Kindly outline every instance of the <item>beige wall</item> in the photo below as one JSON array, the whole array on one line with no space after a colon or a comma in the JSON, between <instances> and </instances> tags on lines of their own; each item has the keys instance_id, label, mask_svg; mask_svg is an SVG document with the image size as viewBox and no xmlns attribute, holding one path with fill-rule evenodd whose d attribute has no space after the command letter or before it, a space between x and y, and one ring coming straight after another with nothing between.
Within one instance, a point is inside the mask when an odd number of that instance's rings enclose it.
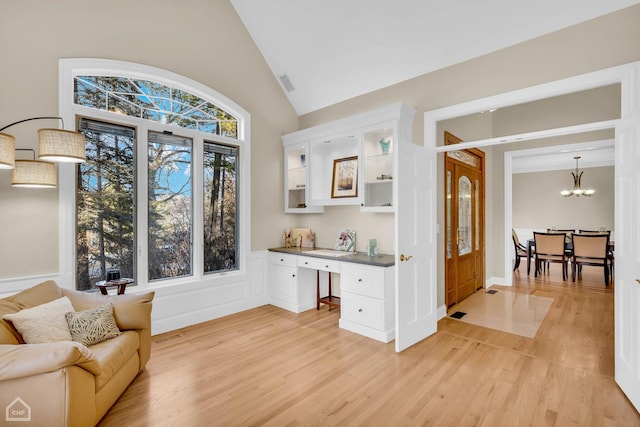
<instances>
[{"instance_id":1,"label":"beige wall","mask_svg":"<svg viewBox=\"0 0 640 427\"><path fill-rule=\"evenodd\" d=\"M514 174L512 178L513 197L512 202L513 215L512 222L514 228L543 229L554 227L561 229L585 229L596 230L600 227L605 227L609 230L613 230L614 224L614 167L583 168L582 188L594 188L597 192L591 197L563 197L558 193L563 189L572 187L573 181L570 171L566 170Z\"/></svg>"},{"instance_id":2,"label":"beige wall","mask_svg":"<svg viewBox=\"0 0 640 427\"><path fill-rule=\"evenodd\" d=\"M308 127L395 102L405 102L418 110L414 127L414 143L423 145L423 112L585 73L640 60L640 4L599 18L444 69L415 78L375 92L357 97L324 109L300 117L300 128ZM505 150L514 149L506 146L487 148L487 223L486 229L487 277L502 276L504 269L503 225L504 219L504 171L503 162ZM438 305L444 304L442 267L438 270ZM378 229L394 227L392 219L381 217L371 227ZM439 248L439 258L443 260L443 250ZM439 207L440 224L443 208ZM370 230L361 230L368 235ZM549 141L541 141L542 146Z\"/></svg>"},{"instance_id":3,"label":"beige wall","mask_svg":"<svg viewBox=\"0 0 640 427\"><path fill-rule=\"evenodd\" d=\"M58 114L58 58L91 57L128 61L153 66L186 76L214 89L236 102L250 113L252 117L252 199L252 249L259 250L280 242L281 228L290 222L283 216L281 134L297 130L297 117L274 77L229 2L225 0L187 0L180 2L170 0L104 1L100 2L32 0L3 3L0 15L0 51L2 58L0 86L0 126L29 117ZM9 186L9 171L0 172L0 279L58 272L58 227L57 190L14 189ZM8 131L18 138L17 147L36 148L36 128L56 126L55 122L35 122L14 127Z\"/></svg>"}]
</instances>

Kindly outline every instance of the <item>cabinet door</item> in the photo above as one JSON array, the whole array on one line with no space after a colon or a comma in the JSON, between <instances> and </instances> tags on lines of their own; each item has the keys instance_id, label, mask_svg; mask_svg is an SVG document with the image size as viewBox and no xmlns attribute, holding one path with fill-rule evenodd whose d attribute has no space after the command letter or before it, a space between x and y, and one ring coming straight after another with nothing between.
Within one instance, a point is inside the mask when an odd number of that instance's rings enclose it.
<instances>
[{"instance_id":1,"label":"cabinet door","mask_svg":"<svg viewBox=\"0 0 640 427\"><path fill-rule=\"evenodd\" d=\"M395 124L391 122L364 130L361 147L362 164L361 205L363 211L380 212L393 212L393 180L395 175L393 158L396 141Z\"/></svg>"},{"instance_id":2,"label":"cabinet door","mask_svg":"<svg viewBox=\"0 0 640 427\"><path fill-rule=\"evenodd\" d=\"M314 213L323 212L322 206L310 206L309 197L309 177L307 164L308 164L309 147L308 143L298 144L299 145L287 146L284 149L285 177L284 181L284 200L286 213Z\"/></svg>"},{"instance_id":3,"label":"cabinet door","mask_svg":"<svg viewBox=\"0 0 640 427\"><path fill-rule=\"evenodd\" d=\"M273 304L292 311L296 311L295 307L298 305L297 286L297 277L296 279L297 268L284 266L275 264L270 264L270 281L269 285L270 289L270 294Z\"/></svg>"}]
</instances>

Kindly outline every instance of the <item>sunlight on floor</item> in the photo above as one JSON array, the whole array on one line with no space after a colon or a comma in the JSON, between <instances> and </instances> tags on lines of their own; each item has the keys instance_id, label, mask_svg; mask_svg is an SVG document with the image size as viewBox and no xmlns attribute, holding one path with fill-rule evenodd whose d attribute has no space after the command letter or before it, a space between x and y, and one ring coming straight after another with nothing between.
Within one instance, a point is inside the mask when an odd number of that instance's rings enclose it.
<instances>
[{"instance_id":1,"label":"sunlight on floor","mask_svg":"<svg viewBox=\"0 0 640 427\"><path fill-rule=\"evenodd\" d=\"M450 314L457 312L467 313L457 320L531 338L535 337L537 331L553 302L553 298L543 297L522 293L500 290L493 294L480 290L449 310Z\"/></svg>"}]
</instances>

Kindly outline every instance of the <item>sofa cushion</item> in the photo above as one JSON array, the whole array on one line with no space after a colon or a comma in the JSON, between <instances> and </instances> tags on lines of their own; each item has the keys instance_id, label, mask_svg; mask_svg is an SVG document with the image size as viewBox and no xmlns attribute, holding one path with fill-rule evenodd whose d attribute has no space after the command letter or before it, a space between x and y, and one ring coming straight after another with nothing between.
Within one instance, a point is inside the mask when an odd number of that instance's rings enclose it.
<instances>
[{"instance_id":1,"label":"sofa cushion","mask_svg":"<svg viewBox=\"0 0 640 427\"><path fill-rule=\"evenodd\" d=\"M16 313L22 309L37 306L54 300L62 296L62 291L54 281L49 280L11 296L0 300L0 344L12 344L25 343L22 337L11 322L2 319L3 314Z\"/></svg>"},{"instance_id":2,"label":"sofa cushion","mask_svg":"<svg viewBox=\"0 0 640 427\"><path fill-rule=\"evenodd\" d=\"M133 355L137 353L140 343L138 333L131 331L124 331L118 336L114 338L92 346L90 348L99 367L99 374L96 375L96 391L100 390L112 377Z\"/></svg>"},{"instance_id":3,"label":"sofa cushion","mask_svg":"<svg viewBox=\"0 0 640 427\"><path fill-rule=\"evenodd\" d=\"M86 346L90 346L120 335L120 331L117 326L113 314L113 307L111 303L107 303L96 307L79 312L67 312L65 316L73 341L80 342Z\"/></svg>"},{"instance_id":4,"label":"sofa cushion","mask_svg":"<svg viewBox=\"0 0 640 427\"><path fill-rule=\"evenodd\" d=\"M71 337L65 316L66 312L74 312L74 309L68 297L64 297L30 308L26 308L16 313L8 314L3 315L3 319L11 321L26 343L33 344L54 342L61 341L71 341Z\"/></svg>"}]
</instances>

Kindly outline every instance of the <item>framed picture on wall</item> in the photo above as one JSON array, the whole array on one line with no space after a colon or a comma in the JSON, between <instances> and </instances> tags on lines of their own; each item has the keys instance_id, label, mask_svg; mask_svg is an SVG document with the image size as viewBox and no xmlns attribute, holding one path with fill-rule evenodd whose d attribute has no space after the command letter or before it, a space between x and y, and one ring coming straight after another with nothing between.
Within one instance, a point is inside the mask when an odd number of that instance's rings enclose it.
<instances>
[{"instance_id":1,"label":"framed picture on wall","mask_svg":"<svg viewBox=\"0 0 640 427\"><path fill-rule=\"evenodd\" d=\"M358 157L356 156L344 158L335 159L333 164L332 185L331 198L340 198L357 197L357 189Z\"/></svg>"}]
</instances>

